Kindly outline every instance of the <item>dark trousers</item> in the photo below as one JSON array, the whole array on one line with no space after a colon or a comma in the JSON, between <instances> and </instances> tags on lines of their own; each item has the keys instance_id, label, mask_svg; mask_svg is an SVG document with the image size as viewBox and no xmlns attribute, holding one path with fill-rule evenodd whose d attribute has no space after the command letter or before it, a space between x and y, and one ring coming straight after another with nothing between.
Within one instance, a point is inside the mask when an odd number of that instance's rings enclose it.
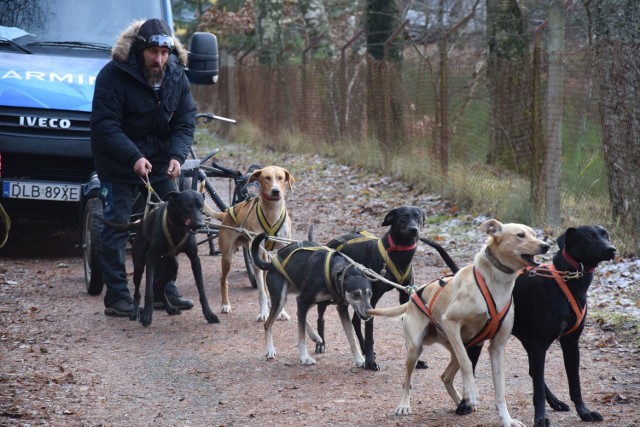
<instances>
[{"instance_id":1,"label":"dark trousers","mask_svg":"<svg viewBox=\"0 0 640 427\"><path fill-rule=\"evenodd\" d=\"M126 298L130 298L125 263L127 241L130 235L129 231L118 231L104 225L101 236L102 240L101 254L103 271L103 278L106 288L104 303L106 307ZM147 192L144 185L125 184L101 182L101 190L100 194L104 207L104 218L109 221L122 224L131 222L133 199L136 189L140 190L144 203L147 199ZM162 200L170 191L178 191L174 180L168 179L153 184L153 190ZM165 288L166 293L177 292L175 278ZM157 266L154 277L159 278L161 266ZM153 195L151 201L158 202L157 198Z\"/></svg>"}]
</instances>

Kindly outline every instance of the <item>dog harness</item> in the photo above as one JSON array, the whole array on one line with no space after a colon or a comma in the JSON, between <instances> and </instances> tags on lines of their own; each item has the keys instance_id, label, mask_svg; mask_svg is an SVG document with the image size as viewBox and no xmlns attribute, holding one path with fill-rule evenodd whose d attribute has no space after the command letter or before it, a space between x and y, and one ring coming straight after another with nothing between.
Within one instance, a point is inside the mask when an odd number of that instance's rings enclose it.
<instances>
[{"instance_id":1,"label":"dog harness","mask_svg":"<svg viewBox=\"0 0 640 427\"><path fill-rule=\"evenodd\" d=\"M167 212L168 210L165 205L162 215L162 226L163 234L170 247L170 250L164 256L170 255L175 257L179 251L189 238L190 234L188 230L187 231L182 239L176 244L174 242L171 236L168 226L169 220L167 216Z\"/></svg>"},{"instance_id":2,"label":"dog harness","mask_svg":"<svg viewBox=\"0 0 640 427\"><path fill-rule=\"evenodd\" d=\"M395 251L406 251L413 250L418 246L415 244L408 246L395 245L389 233L388 236L389 249L385 248L382 240L368 231L362 230L357 233L363 236L344 241L335 249L339 251L347 245L356 244L373 240L377 240L379 252L385 262L380 273L381 276L385 276L387 266L398 284L402 285L408 281L412 271L412 266L410 263L404 272L401 272L400 270L390 258L389 253Z\"/></svg>"},{"instance_id":3,"label":"dog harness","mask_svg":"<svg viewBox=\"0 0 640 427\"><path fill-rule=\"evenodd\" d=\"M337 303L342 303L344 300L343 282L338 280L335 286L331 277L330 270L331 260L333 256L337 251L325 246L312 246L310 247L300 247L292 251L285 259L281 261L279 256L275 256L271 258L272 263L276 268L286 279L290 284L297 287L286 272L286 266L294 254L299 251L312 251L325 250L326 252L324 263L324 276L325 284L332 297L332 302ZM350 264L341 272L343 272L352 265Z\"/></svg>"},{"instance_id":4,"label":"dog harness","mask_svg":"<svg viewBox=\"0 0 640 427\"><path fill-rule=\"evenodd\" d=\"M452 280L454 276L447 276L442 278L438 279L439 285L438 289L436 290L431 299L428 306L426 305L424 300L422 297L422 292L412 292L410 298L412 301L430 320L436 327L440 332L445 333L440 325L434 318L432 314L433 304L434 306L435 301L440 293L448 283ZM425 287L434 282L435 281L425 285Z\"/></svg>"},{"instance_id":5,"label":"dog harness","mask_svg":"<svg viewBox=\"0 0 640 427\"><path fill-rule=\"evenodd\" d=\"M509 301L499 313L494 301L484 279L474 266L473 270L475 282L480 290L486 303L489 314L488 318L482 330L464 346L468 348L478 345L487 340L492 340L500 328L504 319L512 304L512 297ZM428 306L427 306L418 291L411 295L411 299L422 312L429 318L439 331L444 332L441 326L435 320L432 314L432 309L436 299L441 291L453 278L453 275L440 279L440 286L434 294Z\"/></svg>"},{"instance_id":6,"label":"dog harness","mask_svg":"<svg viewBox=\"0 0 640 427\"><path fill-rule=\"evenodd\" d=\"M256 213L260 224L265 233L270 236L276 236L282 227L286 219L287 210L285 206L283 206L279 217L274 224L269 224L269 223L263 211L260 201L260 197L255 197L243 206L249 206L249 209L256 209ZM236 206L228 207L228 212L235 224L240 228L243 224L239 223L236 210ZM269 250L273 250L276 244L276 241L265 241L265 249Z\"/></svg>"},{"instance_id":7,"label":"dog harness","mask_svg":"<svg viewBox=\"0 0 640 427\"><path fill-rule=\"evenodd\" d=\"M570 306L576 317L576 321L572 328L563 333L562 336L568 335L575 331L582 323L586 314L587 308L586 301L584 307L580 308L577 301L566 284L566 280L573 278L579 278L581 275L562 274L567 272L559 272L553 264L543 264L535 268L528 267L519 274L524 274L528 272L534 272L534 274L538 274L537 270L544 270L548 272L565 295ZM571 262L567 258L568 254L563 251L563 256L571 265ZM593 269L586 270L591 273L596 269L594 267ZM548 277L545 273L540 275ZM578 264L574 261L576 265Z\"/></svg>"}]
</instances>

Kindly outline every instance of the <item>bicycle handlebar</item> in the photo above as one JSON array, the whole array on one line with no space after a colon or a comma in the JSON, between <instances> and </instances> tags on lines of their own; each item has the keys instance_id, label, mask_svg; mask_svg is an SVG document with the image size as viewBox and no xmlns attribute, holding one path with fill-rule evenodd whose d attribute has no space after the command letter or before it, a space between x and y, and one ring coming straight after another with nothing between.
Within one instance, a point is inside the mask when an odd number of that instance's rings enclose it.
<instances>
[{"instance_id":1,"label":"bicycle handlebar","mask_svg":"<svg viewBox=\"0 0 640 427\"><path fill-rule=\"evenodd\" d=\"M197 113L195 119L196 117L196 121L199 119L203 119L204 123L208 123L214 120L217 120L222 121L227 123L236 124L236 120L220 116L215 115L212 113Z\"/></svg>"}]
</instances>

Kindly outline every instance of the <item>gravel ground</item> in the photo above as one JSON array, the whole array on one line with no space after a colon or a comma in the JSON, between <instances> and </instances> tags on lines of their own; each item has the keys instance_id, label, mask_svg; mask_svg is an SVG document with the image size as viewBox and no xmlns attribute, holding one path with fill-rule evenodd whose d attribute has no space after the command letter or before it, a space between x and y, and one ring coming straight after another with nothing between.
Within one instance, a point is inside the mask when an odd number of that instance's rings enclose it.
<instances>
[{"instance_id":1,"label":"gravel ground","mask_svg":"<svg viewBox=\"0 0 640 427\"><path fill-rule=\"evenodd\" d=\"M482 396L477 412L460 418L439 379L449 357L440 346L428 347L423 354L430 367L413 375L413 414L403 418L392 414L399 400L404 367L404 349L400 322L376 320L376 351L381 370L375 373L355 367L334 309L327 310L327 353L315 356L316 366L300 366L296 350L295 299L291 294L286 307L293 320L274 324L274 340L279 356L268 362L264 356L264 334L262 324L254 322L258 309L257 292L248 284L240 255L235 259L230 282L233 313L220 316L221 324L207 324L198 306L175 317L158 310L149 329L129 320L105 317L101 298L87 295L76 229L60 225L15 220L8 246L0 255L0 426L286 426L290 425L399 426L487 426L500 425L495 409L488 356L484 352L477 369L477 385ZM433 195L418 194L394 179L339 165L317 156L280 156L277 163L288 168L298 181L287 199L294 224L294 238L303 239L311 222L319 242L357 227L382 235L381 221L388 210L403 203L423 207L428 216L444 219L427 225L423 234L438 239L461 265L469 261L485 240L476 229L483 216L457 213L454 205ZM589 317L582 339L582 386L587 404L606 418L600 425L616 427L640 425L640 350L593 315ZM590 306L600 312L638 314L636 305L640 266L638 260L617 260L600 268L590 293ZM507 348L506 385L510 415L530 425L533 417L532 392L525 353L517 340L511 339ZM415 259L416 280L423 283L448 271L432 249L421 245ZM547 380L557 396L569 402L560 347L555 343L548 354ZM207 290L212 307L219 312L219 257L207 255L201 250ZM222 151L221 163L242 169L255 161L273 162L273 153L258 159L243 146L230 145ZM186 257L181 255L178 283L185 297L198 300ZM548 412L555 426L574 426L581 423L573 409L569 412ZM388 306L397 304L397 292L386 293L380 304ZM254 157L246 165L237 159Z\"/></svg>"}]
</instances>

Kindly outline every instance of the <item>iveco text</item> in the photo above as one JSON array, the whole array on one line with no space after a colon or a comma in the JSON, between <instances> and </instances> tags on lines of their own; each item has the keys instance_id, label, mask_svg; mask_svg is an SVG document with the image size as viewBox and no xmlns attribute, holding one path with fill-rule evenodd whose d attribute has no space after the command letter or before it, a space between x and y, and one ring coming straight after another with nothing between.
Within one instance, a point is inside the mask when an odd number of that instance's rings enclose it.
<instances>
[{"instance_id":1,"label":"iveco text","mask_svg":"<svg viewBox=\"0 0 640 427\"><path fill-rule=\"evenodd\" d=\"M60 128L67 129L71 127L71 123L69 119L65 119L38 117L20 116L19 121L20 126L36 127L51 128Z\"/></svg>"}]
</instances>

